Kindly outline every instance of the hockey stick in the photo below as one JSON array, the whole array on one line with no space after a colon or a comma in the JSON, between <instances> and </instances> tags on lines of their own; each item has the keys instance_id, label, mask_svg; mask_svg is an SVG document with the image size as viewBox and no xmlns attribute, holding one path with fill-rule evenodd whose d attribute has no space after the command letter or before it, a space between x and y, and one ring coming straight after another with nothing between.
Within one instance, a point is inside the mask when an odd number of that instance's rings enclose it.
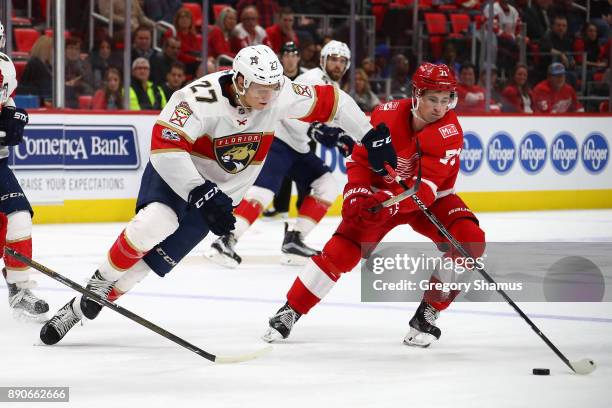
<instances>
[{"instance_id":1,"label":"hockey stick","mask_svg":"<svg viewBox=\"0 0 612 408\"><path fill-rule=\"evenodd\" d=\"M101 297L66 277L35 261L27 257L8 247L5 247L5 253L55 280L88 297L116 312L145 327L173 342L215 363L234 363L248 361L259 357L271 351L272 347L270 346L254 352L240 355L230 356L218 356L207 352L132 312L120 306Z\"/></svg>"},{"instance_id":2,"label":"hockey stick","mask_svg":"<svg viewBox=\"0 0 612 408\"><path fill-rule=\"evenodd\" d=\"M596 366L594 361L587 358L577 361L571 362L548 338L519 307L509 296L505 291L498 286L496 282L486 271L483 267L478 267L477 270L488 282L496 286L496 290L505 300L523 319L532 329L549 347L571 370L578 374L586 375L595 370ZM471 259L472 257L468 252L453 236L429 209L425 205L415 193L411 197L415 203L431 222L436 226L439 231L460 253L463 257ZM389 166L387 169L389 172L404 189L408 190L406 183L397 176L393 168Z\"/></svg>"}]
</instances>

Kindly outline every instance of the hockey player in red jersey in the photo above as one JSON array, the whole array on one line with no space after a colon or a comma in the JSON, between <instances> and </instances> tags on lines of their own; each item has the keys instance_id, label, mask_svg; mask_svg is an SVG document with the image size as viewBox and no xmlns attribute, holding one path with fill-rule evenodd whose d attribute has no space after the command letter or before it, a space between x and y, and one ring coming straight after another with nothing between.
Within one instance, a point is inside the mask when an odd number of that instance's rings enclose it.
<instances>
[{"instance_id":1,"label":"hockey player in red jersey","mask_svg":"<svg viewBox=\"0 0 612 408\"><path fill-rule=\"evenodd\" d=\"M398 161L396 172L409 184L414 183L419 165L422 176L417 195L458 241L462 242L474 258L481 256L485 245L485 237L474 214L453 190L459 169L459 155L463 142L463 132L453 109L457 100L455 78L447 66L424 63L416 71L413 78L413 98L388 102L377 107L372 114L371 122L374 127L383 122L388 125ZM288 337L295 322L312 308L331 290L342 274L350 271L358 264L361 257L372 253L372 245L361 250L363 243L379 243L389 231L399 225L408 224L417 232L429 238L449 257L456 259L460 257L410 198L375 213L368 210L404 190L391 177L375 174L368 165L368 151L361 145L357 145L347 166L348 181L345 187L341 223L320 254L312 257L298 275L287 295L287 302L269 321L269 328L262 338L269 342ZM403 340L406 345L426 347L442 333L435 323L440 312L449 306L459 292L446 293L432 290L427 292L410 323L410 330ZM431 276L433 282L443 280L445 270Z\"/></svg>"}]
</instances>

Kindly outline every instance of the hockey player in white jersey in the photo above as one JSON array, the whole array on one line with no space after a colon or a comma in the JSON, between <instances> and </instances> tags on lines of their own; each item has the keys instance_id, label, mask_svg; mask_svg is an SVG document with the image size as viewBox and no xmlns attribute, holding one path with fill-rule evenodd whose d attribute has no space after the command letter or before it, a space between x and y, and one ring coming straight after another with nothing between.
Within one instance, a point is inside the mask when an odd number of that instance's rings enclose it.
<instances>
[{"instance_id":1,"label":"hockey player in white jersey","mask_svg":"<svg viewBox=\"0 0 612 408\"><path fill-rule=\"evenodd\" d=\"M346 156L351 152L354 140L337 127L331 127L318 122L309 124L296 119L283 119L277 124L274 140L262 171L234 213L236 217L236 230L217 239L205 253L206 257L221 265L233 268L241 263L241 258L237 253L235 247L238 240L265 210L281 187L285 177L292 179L301 191L307 193L298 210L298 219L291 230L285 223L285 234L281 249L281 263L287 265L303 265L307 259L319 252L305 245L303 240L324 216L339 194L339 188L329 168L310 148L308 143L312 140L333 148L340 144L340 152ZM325 45L321 51L320 68L311 69L296 78L296 82L312 85L330 84L336 86L350 66L351 53L346 43L333 40Z\"/></svg>"},{"instance_id":2,"label":"hockey player in white jersey","mask_svg":"<svg viewBox=\"0 0 612 408\"><path fill-rule=\"evenodd\" d=\"M22 142L24 129L28 122L28 115L26 111L16 107L11 95L17 87L16 70L10 58L0 51L0 209L0 230L7 234L1 238L7 246L28 257L32 257L32 241L31 236L33 211L13 172L8 166L9 147L18 145ZM5 254L2 246L4 265L2 272L7 284L9 305L13 310L14 317L18 319L23 318L36 321L45 321L48 304L33 294L30 289L35 286L35 282L30 279L31 269L26 265ZM0 21L0 50L4 49L6 39L3 25Z\"/></svg>"},{"instance_id":3,"label":"hockey player in white jersey","mask_svg":"<svg viewBox=\"0 0 612 408\"><path fill-rule=\"evenodd\" d=\"M160 114L152 131L151 156L143 174L136 207L137 213L111 247L105 260L90 279L86 288L112 302L130 289L151 270L163 277L211 231L220 236L230 233L234 228L233 206L238 204L257 177L273 140L276 124L282 118L300 118L305 121L326 121L333 117L346 129L372 147L372 168L383 168L382 160L396 164L395 151L385 142L391 139L384 125L373 129L367 118L348 95L331 86L312 86L294 83L285 79L279 59L268 46L258 45L243 48L234 59L233 70L214 73L200 78L175 93ZM41 330L40 337L45 344L56 344L81 318L94 319L103 307L87 297L72 298Z\"/></svg>"}]
</instances>

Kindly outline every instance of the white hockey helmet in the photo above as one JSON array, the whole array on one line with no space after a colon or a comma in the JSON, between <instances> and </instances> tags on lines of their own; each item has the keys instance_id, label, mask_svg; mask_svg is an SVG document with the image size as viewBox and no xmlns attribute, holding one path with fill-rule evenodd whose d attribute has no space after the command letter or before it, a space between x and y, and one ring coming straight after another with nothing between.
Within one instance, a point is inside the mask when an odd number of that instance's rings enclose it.
<instances>
[{"instance_id":1,"label":"white hockey helmet","mask_svg":"<svg viewBox=\"0 0 612 408\"><path fill-rule=\"evenodd\" d=\"M232 68L234 72L232 79L237 92L241 95L245 94L251 83L256 83L264 85L279 85L279 90L281 89L284 82L283 68L277 56L272 49L264 45L255 45L242 48L238 53L234 59ZM236 85L236 80L239 73L244 77L244 87L241 92Z\"/></svg>"},{"instance_id":2,"label":"white hockey helmet","mask_svg":"<svg viewBox=\"0 0 612 408\"><path fill-rule=\"evenodd\" d=\"M321 51L320 64L321 69L326 73L326 68L327 58L332 55L347 58L347 64L343 73L343 74L349 69L351 61L351 52L349 48L346 43L335 40L331 40L323 47Z\"/></svg>"},{"instance_id":3,"label":"white hockey helmet","mask_svg":"<svg viewBox=\"0 0 612 408\"><path fill-rule=\"evenodd\" d=\"M5 29L1 21L0 22L0 49L4 49L6 44L6 40Z\"/></svg>"}]
</instances>

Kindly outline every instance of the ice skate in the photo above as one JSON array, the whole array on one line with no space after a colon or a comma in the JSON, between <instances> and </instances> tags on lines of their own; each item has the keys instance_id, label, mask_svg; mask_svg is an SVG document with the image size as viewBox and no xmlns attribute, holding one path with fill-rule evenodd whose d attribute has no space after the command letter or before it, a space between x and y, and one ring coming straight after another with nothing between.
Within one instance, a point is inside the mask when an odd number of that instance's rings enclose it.
<instances>
[{"instance_id":1,"label":"ice skate","mask_svg":"<svg viewBox=\"0 0 612 408\"><path fill-rule=\"evenodd\" d=\"M96 294L103 299L107 299L108 295L112 289L116 281L110 281L103 277L99 271L96 271L92 277L88 281L86 288ZM80 307L85 317L90 320L95 319L102 309L102 305L99 304L86 296L82 296L80 303Z\"/></svg>"},{"instance_id":2,"label":"ice skate","mask_svg":"<svg viewBox=\"0 0 612 408\"><path fill-rule=\"evenodd\" d=\"M299 266L304 265L309 258L320 253L321 252L309 247L303 242L303 238L300 231L290 231L288 228L288 223L285 223L285 234L281 250L282 252L280 263L284 265L295 265Z\"/></svg>"},{"instance_id":3,"label":"ice skate","mask_svg":"<svg viewBox=\"0 0 612 408\"><path fill-rule=\"evenodd\" d=\"M82 319L82 314L79 308L79 303L74 297L56 313L42 328L40 332L40 339L44 344L51 345L58 343L67 333L74 326Z\"/></svg>"},{"instance_id":4,"label":"ice skate","mask_svg":"<svg viewBox=\"0 0 612 408\"><path fill-rule=\"evenodd\" d=\"M220 237L211 244L211 248L203 254L204 256L210 260L222 266L229 268L235 268L242 262L242 258L235 252L235 247L237 242L235 234L231 233Z\"/></svg>"},{"instance_id":5,"label":"ice skate","mask_svg":"<svg viewBox=\"0 0 612 408\"><path fill-rule=\"evenodd\" d=\"M8 291L8 299L9 305L13 312L13 316L16 320L38 322L42 323L49 319L46 314L49 309L47 302L33 294L30 289L36 287L36 282L29 280L28 281L13 283L7 283ZM4 268L3 273L6 277L6 271Z\"/></svg>"},{"instance_id":6,"label":"ice skate","mask_svg":"<svg viewBox=\"0 0 612 408\"><path fill-rule=\"evenodd\" d=\"M405 337L403 341L405 345L424 348L429 347L432 342L439 339L441 335L441 330L435 326L435 322L439 315L439 311L432 306L423 301L418 308L415 314L409 323L410 327L410 331Z\"/></svg>"},{"instance_id":7,"label":"ice skate","mask_svg":"<svg viewBox=\"0 0 612 408\"><path fill-rule=\"evenodd\" d=\"M285 339L289 336L293 326L301 316L301 314L297 312L286 303L285 305L278 310L274 316L269 319L269 326L267 331L262 337L263 340L270 343L279 340Z\"/></svg>"}]
</instances>

